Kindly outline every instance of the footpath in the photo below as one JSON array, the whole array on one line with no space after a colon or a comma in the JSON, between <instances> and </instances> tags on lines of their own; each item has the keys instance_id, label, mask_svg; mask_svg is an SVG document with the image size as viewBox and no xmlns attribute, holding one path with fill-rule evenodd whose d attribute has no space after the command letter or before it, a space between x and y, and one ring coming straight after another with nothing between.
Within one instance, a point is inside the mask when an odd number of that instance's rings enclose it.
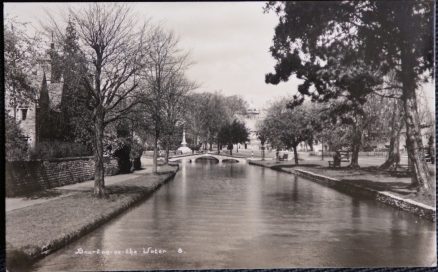
<instances>
[{"instance_id":1,"label":"footpath","mask_svg":"<svg viewBox=\"0 0 438 272\"><path fill-rule=\"evenodd\" d=\"M349 164L347 163L340 168L333 169L328 167L328 161L332 158L326 158L324 161L317 157L308 156L300 154L299 165L295 165L294 161L290 160L286 161L278 161L270 159L262 161L259 159L248 160L250 164L270 168L275 170L300 176L321 184L352 195L358 195L368 197L393 207L412 213L429 220L436 221L436 204L435 195L427 196L417 194L415 190L410 187L411 180L409 176L399 177L395 177L386 171L379 170L377 166L384 162L384 158L368 157L359 157L359 163L362 167L358 169L352 169L345 167ZM434 166L429 170L435 175ZM433 182L433 192L435 192L435 182Z\"/></svg>"},{"instance_id":2,"label":"footpath","mask_svg":"<svg viewBox=\"0 0 438 272\"><path fill-rule=\"evenodd\" d=\"M6 263L9 271L21 270L20 267L27 267L36 260L64 246L70 242L79 238L120 214L141 201L146 199L163 184L172 179L178 170L178 165L159 166L157 175L152 173L152 167L149 160L142 158L142 169L133 173L105 177L106 190L108 194L107 198L98 199L93 196L93 180L55 188L41 192L25 198L6 198Z\"/></svg>"}]
</instances>

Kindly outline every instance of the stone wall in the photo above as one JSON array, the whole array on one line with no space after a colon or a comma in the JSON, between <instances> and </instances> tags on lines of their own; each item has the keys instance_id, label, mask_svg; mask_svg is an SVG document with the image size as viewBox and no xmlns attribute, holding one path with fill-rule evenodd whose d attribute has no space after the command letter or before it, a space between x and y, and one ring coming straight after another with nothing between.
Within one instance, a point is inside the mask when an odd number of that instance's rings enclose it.
<instances>
[{"instance_id":1,"label":"stone wall","mask_svg":"<svg viewBox=\"0 0 438 272\"><path fill-rule=\"evenodd\" d=\"M82 157L78 158L71 158L57 159L42 161L22 161L6 162L6 197L12 197L21 196L42 190L90 180L94 178L94 161L92 157ZM114 175L118 173L118 164L116 159L107 158L105 162L105 175Z\"/></svg>"}]
</instances>

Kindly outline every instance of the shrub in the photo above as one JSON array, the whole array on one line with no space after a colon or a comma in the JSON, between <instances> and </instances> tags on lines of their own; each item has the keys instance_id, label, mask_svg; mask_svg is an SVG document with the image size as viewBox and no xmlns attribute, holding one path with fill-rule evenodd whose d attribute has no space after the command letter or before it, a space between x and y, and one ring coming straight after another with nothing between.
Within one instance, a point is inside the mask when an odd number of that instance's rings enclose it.
<instances>
[{"instance_id":1,"label":"shrub","mask_svg":"<svg viewBox=\"0 0 438 272\"><path fill-rule=\"evenodd\" d=\"M141 168L141 157L137 157L139 158L135 158L134 161L134 165L133 165L135 170L140 170Z\"/></svg>"},{"instance_id":2,"label":"shrub","mask_svg":"<svg viewBox=\"0 0 438 272\"><path fill-rule=\"evenodd\" d=\"M117 160L113 160L112 157L106 156L104 157L105 169L105 175L111 175L109 176L115 175L119 173L119 169L118 162Z\"/></svg>"},{"instance_id":3,"label":"shrub","mask_svg":"<svg viewBox=\"0 0 438 272\"><path fill-rule=\"evenodd\" d=\"M199 145L194 144L190 144L188 147L193 151L199 151L201 149L202 145L203 144L197 144Z\"/></svg>"},{"instance_id":4,"label":"shrub","mask_svg":"<svg viewBox=\"0 0 438 272\"><path fill-rule=\"evenodd\" d=\"M12 161L27 160L28 156L29 146L27 142L27 139L18 125L12 117L6 114L5 123L5 153L7 161Z\"/></svg>"},{"instance_id":5,"label":"shrub","mask_svg":"<svg viewBox=\"0 0 438 272\"><path fill-rule=\"evenodd\" d=\"M131 172L131 168L130 151L131 149L129 145L125 145L118 149L114 152L114 155L116 158L117 156L120 173L127 173Z\"/></svg>"}]
</instances>

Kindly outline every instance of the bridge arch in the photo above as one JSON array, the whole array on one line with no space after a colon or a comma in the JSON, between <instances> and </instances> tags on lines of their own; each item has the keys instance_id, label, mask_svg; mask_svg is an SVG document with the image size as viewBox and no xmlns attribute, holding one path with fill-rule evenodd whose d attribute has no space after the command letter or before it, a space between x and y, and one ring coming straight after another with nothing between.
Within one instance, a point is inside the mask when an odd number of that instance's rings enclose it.
<instances>
[{"instance_id":1,"label":"bridge arch","mask_svg":"<svg viewBox=\"0 0 438 272\"><path fill-rule=\"evenodd\" d=\"M176 156L169 159L169 161L176 161L183 160L188 161L195 162L196 159L201 158L213 158L217 160L222 163L232 162L231 161L231 160L235 160L239 163L246 163L248 159L244 158L238 158L230 156L207 153L205 154L200 154L186 155Z\"/></svg>"}]
</instances>

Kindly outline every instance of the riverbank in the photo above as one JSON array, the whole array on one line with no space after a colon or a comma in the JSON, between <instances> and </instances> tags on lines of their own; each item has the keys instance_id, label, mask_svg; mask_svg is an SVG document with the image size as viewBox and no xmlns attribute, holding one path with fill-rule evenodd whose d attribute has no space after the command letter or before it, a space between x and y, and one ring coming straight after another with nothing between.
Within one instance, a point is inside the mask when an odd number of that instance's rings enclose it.
<instances>
[{"instance_id":1,"label":"riverbank","mask_svg":"<svg viewBox=\"0 0 438 272\"><path fill-rule=\"evenodd\" d=\"M285 172L304 177L313 181L346 193L355 194L371 198L388 205L417 215L432 221L436 221L436 215L435 200L422 197L414 194L412 189L409 189L410 178L391 177L380 172L372 172L371 169L359 169L357 170L344 168L336 169L329 169L316 164L304 164L296 166L290 162L260 161L251 160L249 164L270 168L274 170Z\"/></svg>"},{"instance_id":2,"label":"riverbank","mask_svg":"<svg viewBox=\"0 0 438 272\"><path fill-rule=\"evenodd\" d=\"M56 188L61 196L55 197L47 201L41 202L8 211L6 215L6 261L8 269L12 269L27 265L79 238L130 208L141 201L146 199L163 184L172 179L178 170L178 166L160 166L157 175L149 172L138 174L130 174L130 176L107 185L108 198L98 199L94 197L92 183Z\"/></svg>"}]
</instances>

